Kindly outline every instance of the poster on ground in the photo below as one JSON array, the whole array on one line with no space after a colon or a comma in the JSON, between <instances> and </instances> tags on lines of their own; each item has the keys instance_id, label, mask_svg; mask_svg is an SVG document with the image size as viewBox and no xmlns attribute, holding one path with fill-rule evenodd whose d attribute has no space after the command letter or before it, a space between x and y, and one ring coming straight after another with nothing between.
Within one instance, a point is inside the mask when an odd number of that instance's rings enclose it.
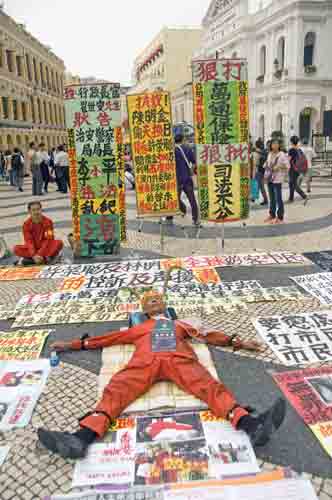
<instances>
[{"instance_id":1,"label":"poster on ground","mask_svg":"<svg viewBox=\"0 0 332 500\"><path fill-rule=\"evenodd\" d=\"M249 439L243 432L235 432L228 423L213 416L210 412L166 413L162 416L119 419L107 435L103 443L98 443L90 447L87 458L76 463L72 487L102 484L119 485L154 486L229 477L259 473L259 468Z\"/></svg>"},{"instance_id":2,"label":"poster on ground","mask_svg":"<svg viewBox=\"0 0 332 500\"><path fill-rule=\"evenodd\" d=\"M124 153L121 123L121 112L120 83L106 83L104 84L80 85L67 86L65 90L65 101L66 119L68 130L68 152L70 165L71 197L74 240L80 255L87 257L102 255L113 255L119 252L120 242L126 239L126 225L124 192Z\"/></svg>"},{"instance_id":3,"label":"poster on ground","mask_svg":"<svg viewBox=\"0 0 332 500\"><path fill-rule=\"evenodd\" d=\"M273 374L273 378L297 412L315 435L328 455L332 458L332 367L323 367L321 368L308 368L301 370Z\"/></svg>"},{"instance_id":4,"label":"poster on ground","mask_svg":"<svg viewBox=\"0 0 332 500\"><path fill-rule=\"evenodd\" d=\"M0 361L21 360L33 360L38 359L42 350L44 344L48 336L51 332L51 330L17 330L8 332L4 331L0 332Z\"/></svg>"},{"instance_id":5,"label":"poster on ground","mask_svg":"<svg viewBox=\"0 0 332 500\"><path fill-rule=\"evenodd\" d=\"M16 428L25 427L29 422L35 406L41 393L45 387L50 370L50 365L49 360L26 361L12 361L0 363L0 431L7 431Z\"/></svg>"},{"instance_id":6,"label":"poster on ground","mask_svg":"<svg viewBox=\"0 0 332 500\"><path fill-rule=\"evenodd\" d=\"M312 296L319 300L323 304L328 305L332 305L332 274L330 271L325 273L319 273L293 277L291 279L300 287L308 292Z\"/></svg>"},{"instance_id":7,"label":"poster on ground","mask_svg":"<svg viewBox=\"0 0 332 500\"><path fill-rule=\"evenodd\" d=\"M310 313L285 315L285 316L260 317L252 321L260 336L283 364L288 366L312 363L320 363L332 360L332 311L318 311Z\"/></svg>"},{"instance_id":8,"label":"poster on ground","mask_svg":"<svg viewBox=\"0 0 332 500\"><path fill-rule=\"evenodd\" d=\"M250 171L249 162L249 116L247 62L241 59L207 59L193 61L193 80L194 116L199 199L201 219L216 222L228 222L246 219L249 215Z\"/></svg>"},{"instance_id":9,"label":"poster on ground","mask_svg":"<svg viewBox=\"0 0 332 500\"><path fill-rule=\"evenodd\" d=\"M172 129L171 104L170 93L161 91L127 96L127 101L133 160L135 175L137 210L138 217L158 217L175 215L179 214L179 203L178 199L174 143Z\"/></svg>"}]
</instances>

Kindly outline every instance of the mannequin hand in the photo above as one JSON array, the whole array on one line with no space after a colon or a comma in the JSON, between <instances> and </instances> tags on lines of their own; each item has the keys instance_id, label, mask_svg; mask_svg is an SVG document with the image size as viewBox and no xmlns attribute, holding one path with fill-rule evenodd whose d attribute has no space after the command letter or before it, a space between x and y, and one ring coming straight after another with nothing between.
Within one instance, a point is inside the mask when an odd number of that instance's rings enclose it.
<instances>
[{"instance_id":1,"label":"mannequin hand","mask_svg":"<svg viewBox=\"0 0 332 500\"><path fill-rule=\"evenodd\" d=\"M57 352L63 352L69 350L70 350L70 344L65 342L56 342L50 345L50 350L53 350Z\"/></svg>"},{"instance_id":2,"label":"mannequin hand","mask_svg":"<svg viewBox=\"0 0 332 500\"><path fill-rule=\"evenodd\" d=\"M259 342L255 341L244 341L241 348L249 351L253 351L260 352L264 351L265 347L264 345Z\"/></svg>"}]
</instances>

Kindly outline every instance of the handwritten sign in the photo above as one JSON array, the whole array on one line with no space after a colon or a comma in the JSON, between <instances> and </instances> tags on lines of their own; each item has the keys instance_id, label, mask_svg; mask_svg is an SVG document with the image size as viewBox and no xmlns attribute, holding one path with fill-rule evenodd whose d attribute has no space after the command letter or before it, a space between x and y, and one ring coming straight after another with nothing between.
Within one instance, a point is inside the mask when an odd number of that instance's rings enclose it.
<instances>
[{"instance_id":1,"label":"handwritten sign","mask_svg":"<svg viewBox=\"0 0 332 500\"><path fill-rule=\"evenodd\" d=\"M49 330L34 330L30 331L18 330L20 331L0 332L0 360L33 360L39 358L42 349L45 341L51 331Z\"/></svg>"},{"instance_id":2,"label":"handwritten sign","mask_svg":"<svg viewBox=\"0 0 332 500\"><path fill-rule=\"evenodd\" d=\"M123 142L121 126L121 112L120 85L116 83L110 83L99 85L88 85L70 86L65 89L65 100L66 118L68 129L68 151L70 166L71 190L73 221L73 234L81 256L111 255L118 253L121 241L126 239L124 199L124 169Z\"/></svg>"},{"instance_id":3,"label":"handwritten sign","mask_svg":"<svg viewBox=\"0 0 332 500\"><path fill-rule=\"evenodd\" d=\"M179 214L174 146L172 131L171 106L170 96L168 92L155 92L128 96L127 97L130 131L135 171L137 210L138 217L174 215Z\"/></svg>"},{"instance_id":4,"label":"handwritten sign","mask_svg":"<svg viewBox=\"0 0 332 500\"><path fill-rule=\"evenodd\" d=\"M201 217L205 220L217 222L229 222L247 218L249 214L249 189L250 183L249 160L249 126L247 64L244 60L219 60L210 59L193 62L193 83L195 133L197 148L198 182Z\"/></svg>"}]
</instances>

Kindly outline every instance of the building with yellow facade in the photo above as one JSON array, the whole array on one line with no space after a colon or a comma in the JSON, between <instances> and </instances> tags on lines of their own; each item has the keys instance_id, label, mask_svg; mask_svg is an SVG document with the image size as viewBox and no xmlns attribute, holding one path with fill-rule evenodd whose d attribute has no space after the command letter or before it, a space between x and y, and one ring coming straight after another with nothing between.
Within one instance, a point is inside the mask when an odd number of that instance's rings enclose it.
<instances>
[{"instance_id":1,"label":"building with yellow facade","mask_svg":"<svg viewBox=\"0 0 332 500\"><path fill-rule=\"evenodd\" d=\"M25 26L17 23L0 8L0 150L12 149L16 146L25 151L30 141L34 141L38 143L43 142L50 148L66 142L65 117L63 95L65 66L63 61L54 54L49 48L42 44L26 30Z\"/></svg>"}]
</instances>

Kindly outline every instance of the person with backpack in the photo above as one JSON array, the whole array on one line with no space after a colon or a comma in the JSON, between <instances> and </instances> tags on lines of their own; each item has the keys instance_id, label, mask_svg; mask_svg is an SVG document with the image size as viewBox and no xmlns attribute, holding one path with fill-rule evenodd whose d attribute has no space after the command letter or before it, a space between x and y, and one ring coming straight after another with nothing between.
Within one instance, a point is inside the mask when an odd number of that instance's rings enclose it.
<instances>
[{"instance_id":1,"label":"person with backpack","mask_svg":"<svg viewBox=\"0 0 332 500\"><path fill-rule=\"evenodd\" d=\"M18 191L23 192L24 172L24 158L21 151L17 148L14 148L14 151L12 156L11 165L13 179L13 183L18 189Z\"/></svg>"},{"instance_id":2,"label":"person with backpack","mask_svg":"<svg viewBox=\"0 0 332 500\"><path fill-rule=\"evenodd\" d=\"M44 187L44 192L48 194L48 185L50 181L49 162L49 156L46 147L44 143L39 144L39 151L41 163L40 162L40 166Z\"/></svg>"},{"instance_id":3,"label":"person with backpack","mask_svg":"<svg viewBox=\"0 0 332 500\"><path fill-rule=\"evenodd\" d=\"M304 138L302 142L301 149L304 154L306 157L308 163L308 167L307 172L300 175L298 180L298 184L300 188L303 180L305 180L306 181L307 193L311 193L311 185L313 176L312 165L313 158L315 158L316 154L313 148L310 146L308 138Z\"/></svg>"},{"instance_id":4,"label":"person with backpack","mask_svg":"<svg viewBox=\"0 0 332 500\"><path fill-rule=\"evenodd\" d=\"M284 181L289 168L289 161L286 153L281 150L281 142L277 139L272 139L270 145L270 151L266 162L264 166L265 170L264 178L267 183L268 187L270 205L269 208L269 216L264 222L272 224L281 224L284 220L284 205L282 195L282 184Z\"/></svg>"},{"instance_id":5,"label":"person with backpack","mask_svg":"<svg viewBox=\"0 0 332 500\"><path fill-rule=\"evenodd\" d=\"M308 162L305 155L302 150L299 146L299 138L296 136L292 136L290 139L291 147L288 152L290 162L289 177L289 201L290 203L294 202L294 197L295 191L301 196L304 201L305 206L308 201L308 196L303 192L298 183L299 176L303 174L305 175L308 169Z\"/></svg>"},{"instance_id":6,"label":"person with backpack","mask_svg":"<svg viewBox=\"0 0 332 500\"><path fill-rule=\"evenodd\" d=\"M194 191L193 174L192 166L196 164L195 156L191 148L184 143L184 134L177 134L175 137L175 152L176 170L178 190L179 206L184 217L187 211L186 205L184 203L181 199L182 192L185 193L191 206L193 225L197 227L201 226L199 218L199 210ZM174 217L167 217L166 220L172 223Z\"/></svg>"}]
</instances>

